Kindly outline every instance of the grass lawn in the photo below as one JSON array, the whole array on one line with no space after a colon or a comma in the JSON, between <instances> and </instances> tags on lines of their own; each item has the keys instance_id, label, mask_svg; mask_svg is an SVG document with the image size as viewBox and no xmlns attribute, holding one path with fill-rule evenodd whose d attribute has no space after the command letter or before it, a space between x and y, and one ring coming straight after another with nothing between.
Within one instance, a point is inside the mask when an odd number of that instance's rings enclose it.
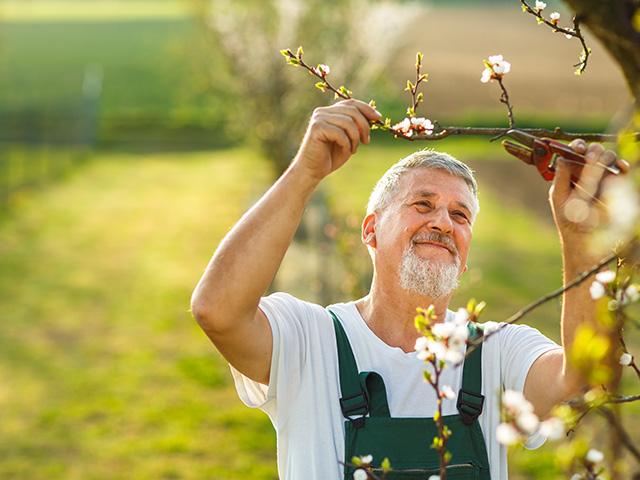
<instances>
[{"instance_id":1,"label":"grass lawn","mask_svg":"<svg viewBox=\"0 0 640 480\"><path fill-rule=\"evenodd\" d=\"M0 411L0 478L125 479L275 479L275 436L265 414L245 408L235 395L227 365L196 326L188 310L190 294L220 239L241 214L268 186L269 172L266 163L247 149L178 154L101 154L54 185L14 197L9 213L0 218L0 360ZM524 210L512 209L497 192L485 190L470 260L471 270L454 305L459 305L471 295L489 302L485 318L498 320L560 284L559 251L553 229ZM376 175L410 148L404 146L363 148L343 170L331 176L325 184L335 210L341 214L359 214ZM535 453L518 452L514 457L513 478L551 478L553 445ZM530 317L530 322L557 340L558 336L558 304L554 302Z\"/></svg>"}]
</instances>

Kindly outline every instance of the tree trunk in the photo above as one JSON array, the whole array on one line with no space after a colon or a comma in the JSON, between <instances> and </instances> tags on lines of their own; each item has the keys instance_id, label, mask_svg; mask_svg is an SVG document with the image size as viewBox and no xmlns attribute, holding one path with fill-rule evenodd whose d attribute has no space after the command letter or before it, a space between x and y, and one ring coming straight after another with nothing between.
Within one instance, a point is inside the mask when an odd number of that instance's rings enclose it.
<instances>
[{"instance_id":1,"label":"tree trunk","mask_svg":"<svg viewBox=\"0 0 640 480\"><path fill-rule=\"evenodd\" d=\"M640 30L640 0L612 0L608 1L596 0L565 0L566 4L572 9L582 25L586 26L599 40L612 56L621 68L631 93L635 99L636 109L640 103Z\"/></svg>"}]
</instances>

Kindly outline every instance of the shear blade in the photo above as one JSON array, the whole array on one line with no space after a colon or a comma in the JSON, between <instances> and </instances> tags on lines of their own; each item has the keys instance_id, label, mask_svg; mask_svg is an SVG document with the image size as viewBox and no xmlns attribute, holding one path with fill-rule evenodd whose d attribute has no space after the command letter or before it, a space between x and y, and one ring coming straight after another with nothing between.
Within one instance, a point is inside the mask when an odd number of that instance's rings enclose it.
<instances>
[{"instance_id":1,"label":"shear blade","mask_svg":"<svg viewBox=\"0 0 640 480\"><path fill-rule=\"evenodd\" d=\"M518 158L527 164L532 165L534 164L532 150L528 147L512 142L508 140L502 140L502 145L508 153Z\"/></svg>"}]
</instances>

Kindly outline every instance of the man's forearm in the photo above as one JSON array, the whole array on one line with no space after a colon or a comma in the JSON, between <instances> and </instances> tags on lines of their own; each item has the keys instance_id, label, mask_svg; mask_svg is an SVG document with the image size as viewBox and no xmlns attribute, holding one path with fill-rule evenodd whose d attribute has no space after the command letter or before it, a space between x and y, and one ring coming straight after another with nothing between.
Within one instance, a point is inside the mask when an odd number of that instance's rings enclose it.
<instances>
[{"instance_id":1,"label":"man's forearm","mask_svg":"<svg viewBox=\"0 0 640 480\"><path fill-rule=\"evenodd\" d=\"M273 279L292 240L304 210L306 203L317 185L317 181L292 165L248 212L247 211L220 243L192 295L192 309L195 316L202 318L215 318L215 323L208 326L215 330L224 330L240 317L249 314L257 308L260 299Z\"/></svg>"},{"instance_id":2,"label":"man's forearm","mask_svg":"<svg viewBox=\"0 0 640 480\"><path fill-rule=\"evenodd\" d=\"M571 352L576 333L580 325L590 325L597 330L596 319L596 305L590 294L590 282L586 281L564 292L562 301L561 332L562 345L564 350L564 366L563 370L565 383L572 394L584 386L585 380L577 370L570 363ZM566 285L577 277L597 264L600 259L590 256L585 252L589 250L585 246L581 253L563 253L563 284Z\"/></svg>"}]
</instances>

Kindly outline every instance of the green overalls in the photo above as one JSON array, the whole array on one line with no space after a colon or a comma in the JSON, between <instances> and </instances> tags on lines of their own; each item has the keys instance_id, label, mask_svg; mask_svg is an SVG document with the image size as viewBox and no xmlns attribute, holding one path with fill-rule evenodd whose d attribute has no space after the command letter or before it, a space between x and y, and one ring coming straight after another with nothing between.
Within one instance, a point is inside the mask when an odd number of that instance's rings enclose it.
<instances>
[{"instance_id":1,"label":"green overalls","mask_svg":"<svg viewBox=\"0 0 640 480\"><path fill-rule=\"evenodd\" d=\"M353 456L373 455L375 465L379 466L384 457L389 457L393 471L387 476L387 480L424 480L439 473L439 456L430 446L438 431L433 418L391 418L384 381L377 372L359 372L349 341L337 315L331 310L337 343L341 395L340 404L345 420L345 463L350 463ZM490 479L488 458L483 435L478 420L485 399L481 392L481 346L469 355L464 362L462 386L458 394L458 414L443 416L444 422L453 433L447 443L447 450L453 454L447 469L447 479L474 479L485 480ZM469 322L468 326L470 339L476 338L479 333L476 325ZM354 467L345 466L344 480L353 480ZM373 470L380 475L380 469Z\"/></svg>"}]
</instances>

